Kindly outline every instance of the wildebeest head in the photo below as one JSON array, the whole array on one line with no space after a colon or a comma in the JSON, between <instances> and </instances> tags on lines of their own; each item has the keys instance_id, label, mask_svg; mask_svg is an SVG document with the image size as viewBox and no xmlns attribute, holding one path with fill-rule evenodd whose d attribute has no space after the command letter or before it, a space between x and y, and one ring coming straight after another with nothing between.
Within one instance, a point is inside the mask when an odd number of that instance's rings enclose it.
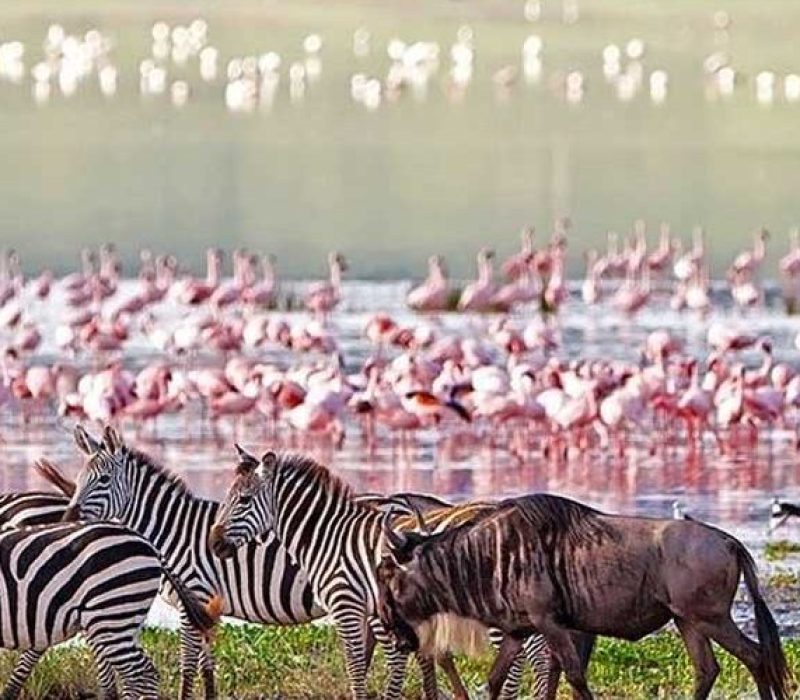
<instances>
[{"instance_id":1,"label":"wildebeest head","mask_svg":"<svg viewBox=\"0 0 800 700\"><path fill-rule=\"evenodd\" d=\"M384 521L384 552L377 569L377 581L379 596L378 610L381 621L387 631L394 636L398 649L405 652L417 651L420 646L420 640L413 623L423 621L422 612L419 607L420 595L422 591L422 578L419 573L416 553L419 546L426 538L422 535L397 531L391 525L393 517L389 512Z\"/></svg>"},{"instance_id":2,"label":"wildebeest head","mask_svg":"<svg viewBox=\"0 0 800 700\"><path fill-rule=\"evenodd\" d=\"M276 452L268 451L260 460L236 444L237 453L239 461L236 468L236 475L228 490L226 498L211 529L210 538L211 547L215 554L224 558L233 556L237 548L250 541L257 539L272 527L271 512L267 502L272 473L278 459Z\"/></svg>"}]
</instances>

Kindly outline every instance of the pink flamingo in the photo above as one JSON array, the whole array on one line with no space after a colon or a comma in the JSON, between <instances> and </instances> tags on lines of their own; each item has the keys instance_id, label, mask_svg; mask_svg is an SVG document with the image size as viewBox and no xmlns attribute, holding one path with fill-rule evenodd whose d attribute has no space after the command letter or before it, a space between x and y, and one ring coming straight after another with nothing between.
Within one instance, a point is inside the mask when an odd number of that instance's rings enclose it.
<instances>
[{"instance_id":1,"label":"pink flamingo","mask_svg":"<svg viewBox=\"0 0 800 700\"><path fill-rule=\"evenodd\" d=\"M754 243L752 249L741 252L735 258L731 266L730 271L739 275L744 274L751 276L755 274L764 258L766 254L766 242L769 238L769 232L763 227L753 234Z\"/></svg>"},{"instance_id":2,"label":"pink flamingo","mask_svg":"<svg viewBox=\"0 0 800 700\"><path fill-rule=\"evenodd\" d=\"M262 279L245 288L242 293L242 300L246 303L254 306L269 307L274 303L277 283L276 264L276 258L272 255L267 255L262 258Z\"/></svg>"},{"instance_id":3,"label":"pink flamingo","mask_svg":"<svg viewBox=\"0 0 800 700\"><path fill-rule=\"evenodd\" d=\"M669 264L672 258L673 251L670 228L668 224L662 223L660 230L660 236L659 247L647 257L647 264L652 272L663 272Z\"/></svg>"},{"instance_id":4,"label":"pink flamingo","mask_svg":"<svg viewBox=\"0 0 800 700\"><path fill-rule=\"evenodd\" d=\"M790 278L794 278L800 275L800 230L793 228L790 233L790 251L779 260L779 267L781 274Z\"/></svg>"},{"instance_id":5,"label":"pink flamingo","mask_svg":"<svg viewBox=\"0 0 800 700\"><path fill-rule=\"evenodd\" d=\"M534 252L533 241L535 231L533 227L524 227L521 232L521 249L504 261L501 268L504 275L509 279L514 280L526 273L529 269Z\"/></svg>"},{"instance_id":6,"label":"pink flamingo","mask_svg":"<svg viewBox=\"0 0 800 700\"><path fill-rule=\"evenodd\" d=\"M416 311L429 312L446 310L448 299L448 284L444 262L441 256L435 255L428 259L428 278L421 284L409 291L406 298L407 306Z\"/></svg>"},{"instance_id":7,"label":"pink flamingo","mask_svg":"<svg viewBox=\"0 0 800 700\"><path fill-rule=\"evenodd\" d=\"M181 303L189 305L197 305L205 302L219 285L222 260L222 252L215 248L209 248L206 254L206 262L207 270L205 280L188 277L174 283L172 289L176 297Z\"/></svg>"},{"instance_id":8,"label":"pink flamingo","mask_svg":"<svg viewBox=\"0 0 800 700\"><path fill-rule=\"evenodd\" d=\"M337 306L341 298L341 288L342 274L347 271L347 263L344 257L339 253L334 251L329 254L328 260L330 276L329 280L314 283L310 286L305 299L305 304L308 309L316 314L323 316L327 314Z\"/></svg>"},{"instance_id":9,"label":"pink flamingo","mask_svg":"<svg viewBox=\"0 0 800 700\"><path fill-rule=\"evenodd\" d=\"M458 310L463 311L474 311L481 312L491 310L491 304L496 288L493 278L493 268L492 261L495 253L489 248L482 248L477 255L477 269L478 273L477 280L467 285L463 290L458 303Z\"/></svg>"}]
</instances>

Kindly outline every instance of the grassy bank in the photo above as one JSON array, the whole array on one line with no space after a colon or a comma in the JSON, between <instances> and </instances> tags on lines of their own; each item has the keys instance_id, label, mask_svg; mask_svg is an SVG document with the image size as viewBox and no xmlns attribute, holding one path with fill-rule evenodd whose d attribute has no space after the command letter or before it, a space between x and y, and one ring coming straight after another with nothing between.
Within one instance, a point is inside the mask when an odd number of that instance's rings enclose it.
<instances>
[{"instance_id":1,"label":"grassy bank","mask_svg":"<svg viewBox=\"0 0 800 700\"><path fill-rule=\"evenodd\" d=\"M218 633L216 644L219 690L224 698L261 698L279 696L283 698L344 698L347 692L346 674L338 644L332 628L311 626L296 628L239 627L225 626ZM590 682L600 698L689 698L692 683L690 667L679 638L666 632L635 644L602 640L592 661ZM94 666L89 652L80 644L53 651L44 658L28 687L26 698L78 698L94 689ZM178 645L175 633L151 630L147 632L145 642L161 673L164 698L176 697L178 684ZM716 689L716 698L739 698L751 696L755 690L742 666L724 652L719 652L722 671ZM484 684L491 656L474 661L461 661L459 667L468 686L473 691ZM786 641L785 648L793 671L800 672L800 640ZM419 678L413 667L406 688L406 697L419 697ZM383 663L377 663L371 679L372 690L378 694L383 682ZM0 660L0 674L5 678L11 670L15 655L7 652ZM566 687L562 687L562 697L567 697Z\"/></svg>"}]
</instances>

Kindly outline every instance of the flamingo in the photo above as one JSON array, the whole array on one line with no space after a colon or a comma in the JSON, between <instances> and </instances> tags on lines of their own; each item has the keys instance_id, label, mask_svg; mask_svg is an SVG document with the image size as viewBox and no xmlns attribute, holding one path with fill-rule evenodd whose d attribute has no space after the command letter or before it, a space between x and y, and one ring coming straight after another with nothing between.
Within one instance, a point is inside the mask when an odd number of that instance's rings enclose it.
<instances>
[{"instance_id":1,"label":"flamingo","mask_svg":"<svg viewBox=\"0 0 800 700\"><path fill-rule=\"evenodd\" d=\"M243 301L253 306L270 307L274 302L277 283L276 262L275 256L271 255L267 255L262 258L262 280L244 288L241 295Z\"/></svg>"},{"instance_id":2,"label":"flamingo","mask_svg":"<svg viewBox=\"0 0 800 700\"><path fill-rule=\"evenodd\" d=\"M780 271L785 277L794 278L800 275L800 229L795 228L790 231L790 251L780 259L779 264Z\"/></svg>"},{"instance_id":3,"label":"flamingo","mask_svg":"<svg viewBox=\"0 0 800 700\"><path fill-rule=\"evenodd\" d=\"M308 309L318 315L324 316L334 309L339 303L341 298L341 284L342 274L347 271L347 263L343 255L334 251L328 255L328 260L330 276L329 280L313 283L306 292L305 304Z\"/></svg>"},{"instance_id":4,"label":"flamingo","mask_svg":"<svg viewBox=\"0 0 800 700\"><path fill-rule=\"evenodd\" d=\"M533 240L535 231L533 227L524 227L521 232L521 247L520 251L514 254L504 261L501 267L502 272L508 279L515 280L529 270L534 250L533 245Z\"/></svg>"},{"instance_id":5,"label":"flamingo","mask_svg":"<svg viewBox=\"0 0 800 700\"><path fill-rule=\"evenodd\" d=\"M595 304L601 299L600 278L598 259L598 254L596 250L592 249L586 253L586 272L584 281L581 288L582 298L585 304L590 306Z\"/></svg>"},{"instance_id":6,"label":"flamingo","mask_svg":"<svg viewBox=\"0 0 800 700\"><path fill-rule=\"evenodd\" d=\"M463 311L476 311L480 312L491 310L491 304L496 288L493 278L493 270L492 261L495 253L489 248L482 248L477 255L477 264L478 276L476 281L467 285L462 292L458 304L458 310Z\"/></svg>"},{"instance_id":7,"label":"flamingo","mask_svg":"<svg viewBox=\"0 0 800 700\"><path fill-rule=\"evenodd\" d=\"M427 279L421 284L409 291L406 298L407 306L416 311L439 311L446 310L448 298L448 283L443 259L437 255L429 257L428 264L429 271Z\"/></svg>"},{"instance_id":8,"label":"flamingo","mask_svg":"<svg viewBox=\"0 0 800 700\"><path fill-rule=\"evenodd\" d=\"M751 276L755 274L764 258L766 253L766 242L769 238L769 233L766 229L762 227L753 234L754 243L752 249L741 252L735 258L731 266L730 271L735 274Z\"/></svg>"}]
</instances>

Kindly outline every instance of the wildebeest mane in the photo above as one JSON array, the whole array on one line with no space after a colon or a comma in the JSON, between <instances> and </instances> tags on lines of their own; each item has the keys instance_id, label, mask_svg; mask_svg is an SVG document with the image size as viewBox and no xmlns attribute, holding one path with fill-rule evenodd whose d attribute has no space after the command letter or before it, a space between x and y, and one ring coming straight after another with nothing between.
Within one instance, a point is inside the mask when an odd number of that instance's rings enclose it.
<instances>
[{"instance_id":1,"label":"wildebeest mane","mask_svg":"<svg viewBox=\"0 0 800 700\"><path fill-rule=\"evenodd\" d=\"M613 533L610 528L601 518L602 512L573 500L563 497L550 494L535 494L528 496L508 499L500 503L499 510L515 508L541 537L551 534L558 534L559 538L574 544L581 542L588 543Z\"/></svg>"}]
</instances>

